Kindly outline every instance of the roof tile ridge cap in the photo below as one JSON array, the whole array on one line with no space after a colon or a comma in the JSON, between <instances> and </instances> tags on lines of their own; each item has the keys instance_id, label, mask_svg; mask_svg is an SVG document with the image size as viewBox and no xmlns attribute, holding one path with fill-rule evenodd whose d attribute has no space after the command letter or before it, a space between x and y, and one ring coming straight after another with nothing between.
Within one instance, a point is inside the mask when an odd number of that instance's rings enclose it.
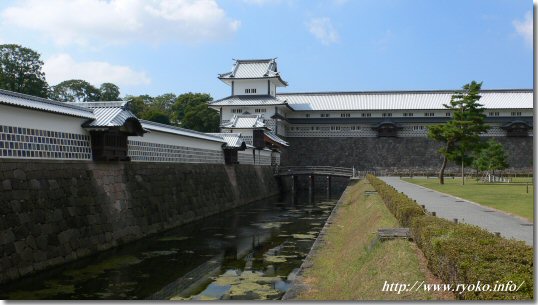
<instances>
[{"instance_id":1,"label":"roof tile ridge cap","mask_svg":"<svg viewBox=\"0 0 538 305\"><path fill-rule=\"evenodd\" d=\"M70 105L64 102L53 100L46 98L31 95L12 91L1 89L0 90L0 94L3 94L8 95L14 97L26 99L38 102L41 102L54 105L63 106L69 108L86 111L87 112L92 113L94 112L89 109L82 106L80 106Z\"/></svg>"}]
</instances>

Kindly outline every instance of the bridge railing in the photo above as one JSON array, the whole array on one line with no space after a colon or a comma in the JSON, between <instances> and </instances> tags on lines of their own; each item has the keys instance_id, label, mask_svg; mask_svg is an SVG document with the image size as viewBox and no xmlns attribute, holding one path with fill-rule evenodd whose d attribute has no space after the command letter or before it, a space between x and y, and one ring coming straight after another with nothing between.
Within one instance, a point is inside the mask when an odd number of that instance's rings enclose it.
<instances>
[{"instance_id":1,"label":"bridge railing","mask_svg":"<svg viewBox=\"0 0 538 305\"><path fill-rule=\"evenodd\" d=\"M280 175L297 175L304 174L327 175L353 177L356 171L352 168L343 167L321 166L280 166L275 168L275 174Z\"/></svg>"}]
</instances>

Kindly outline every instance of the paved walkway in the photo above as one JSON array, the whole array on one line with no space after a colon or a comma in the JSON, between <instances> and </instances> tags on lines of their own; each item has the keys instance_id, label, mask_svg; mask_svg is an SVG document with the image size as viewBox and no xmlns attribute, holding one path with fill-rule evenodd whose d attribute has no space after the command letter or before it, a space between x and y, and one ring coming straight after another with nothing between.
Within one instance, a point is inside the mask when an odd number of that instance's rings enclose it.
<instances>
[{"instance_id":1,"label":"paved walkway","mask_svg":"<svg viewBox=\"0 0 538 305\"><path fill-rule=\"evenodd\" d=\"M502 237L513 238L524 241L529 245L533 246L533 224L518 217L509 215L491 208L435 191L418 185L403 181L397 177L381 177L381 179L391 185L399 191L404 193L409 197L417 201L418 204L425 206L428 211L435 212L438 217L444 218L452 221L455 217L460 222L475 225L483 228L491 232L500 232Z\"/></svg>"}]
</instances>

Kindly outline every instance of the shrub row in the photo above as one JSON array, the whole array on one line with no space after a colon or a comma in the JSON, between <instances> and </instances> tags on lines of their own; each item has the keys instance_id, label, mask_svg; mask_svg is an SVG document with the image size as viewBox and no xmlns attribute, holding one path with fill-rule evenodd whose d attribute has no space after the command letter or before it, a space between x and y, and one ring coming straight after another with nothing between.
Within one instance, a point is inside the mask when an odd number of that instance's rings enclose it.
<instances>
[{"instance_id":1,"label":"shrub row","mask_svg":"<svg viewBox=\"0 0 538 305\"><path fill-rule=\"evenodd\" d=\"M403 226L409 226L414 239L417 244L427 258L429 269L445 283L450 284L454 287L458 284L478 284L482 289L484 284L489 284L491 289L502 290L502 285L507 288L517 287L524 281L518 291L474 291L456 292L456 297L460 299L499 300L526 300L533 299L533 288L534 284L533 269L533 248L521 241L511 240L497 236L478 227L460 223L454 223L447 220L428 215L411 199L375 176L369 175L367 178L382 198L389 209Z\"/></svg>"}]
</instances>

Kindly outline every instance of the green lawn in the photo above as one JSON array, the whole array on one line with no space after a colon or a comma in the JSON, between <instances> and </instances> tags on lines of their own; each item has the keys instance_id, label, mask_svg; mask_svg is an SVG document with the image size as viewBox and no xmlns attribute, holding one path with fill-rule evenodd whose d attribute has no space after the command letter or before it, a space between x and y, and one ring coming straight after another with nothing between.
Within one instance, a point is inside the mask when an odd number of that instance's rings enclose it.
<instances>
[{"instance_id":1,"label":"green lawn","mask_svg":"<svg viewBox=\"0 0 538 305\"><path fill-rule=\"evenodd\" d=\"M413 300L438 299L454 299L453 295L449 293L444 294L421 291L414 291L398 293L382 291L385 281L405 283L419 281L433 282L437 280L428 272L425 259L414 243L406 240L393 240L374 243L378 228L399 227L398 222L386 207L379 195L364 193L376 191L365 179L353 186L347 194L330 227L327 231L324 244L315 254L313 258L313 266L305 270L304 281L310 288L300 294L297 299L304 300Z\"/></svg>"},{"instance_id":2,"label":"green lawn","mask_svg":"<svg viewBox=\"0 0 538 305\"><path fill-rule=\"evenodd\" d=\"M415 178L411 179L406 178L402 179L428 188L459 197L487 206L526 218L532 221L534 212L533 205L533 188L532 181L529 186L529 193L525 192L527 188L526 184L486 184L478 182L473 179L466 179L466 184L461 186L461 178L451 179L445 179L445 185L440 185L437 179ZM530 181L530 179L525 179L519 178L517 182Z\"/></svg>"}]
</instances>

